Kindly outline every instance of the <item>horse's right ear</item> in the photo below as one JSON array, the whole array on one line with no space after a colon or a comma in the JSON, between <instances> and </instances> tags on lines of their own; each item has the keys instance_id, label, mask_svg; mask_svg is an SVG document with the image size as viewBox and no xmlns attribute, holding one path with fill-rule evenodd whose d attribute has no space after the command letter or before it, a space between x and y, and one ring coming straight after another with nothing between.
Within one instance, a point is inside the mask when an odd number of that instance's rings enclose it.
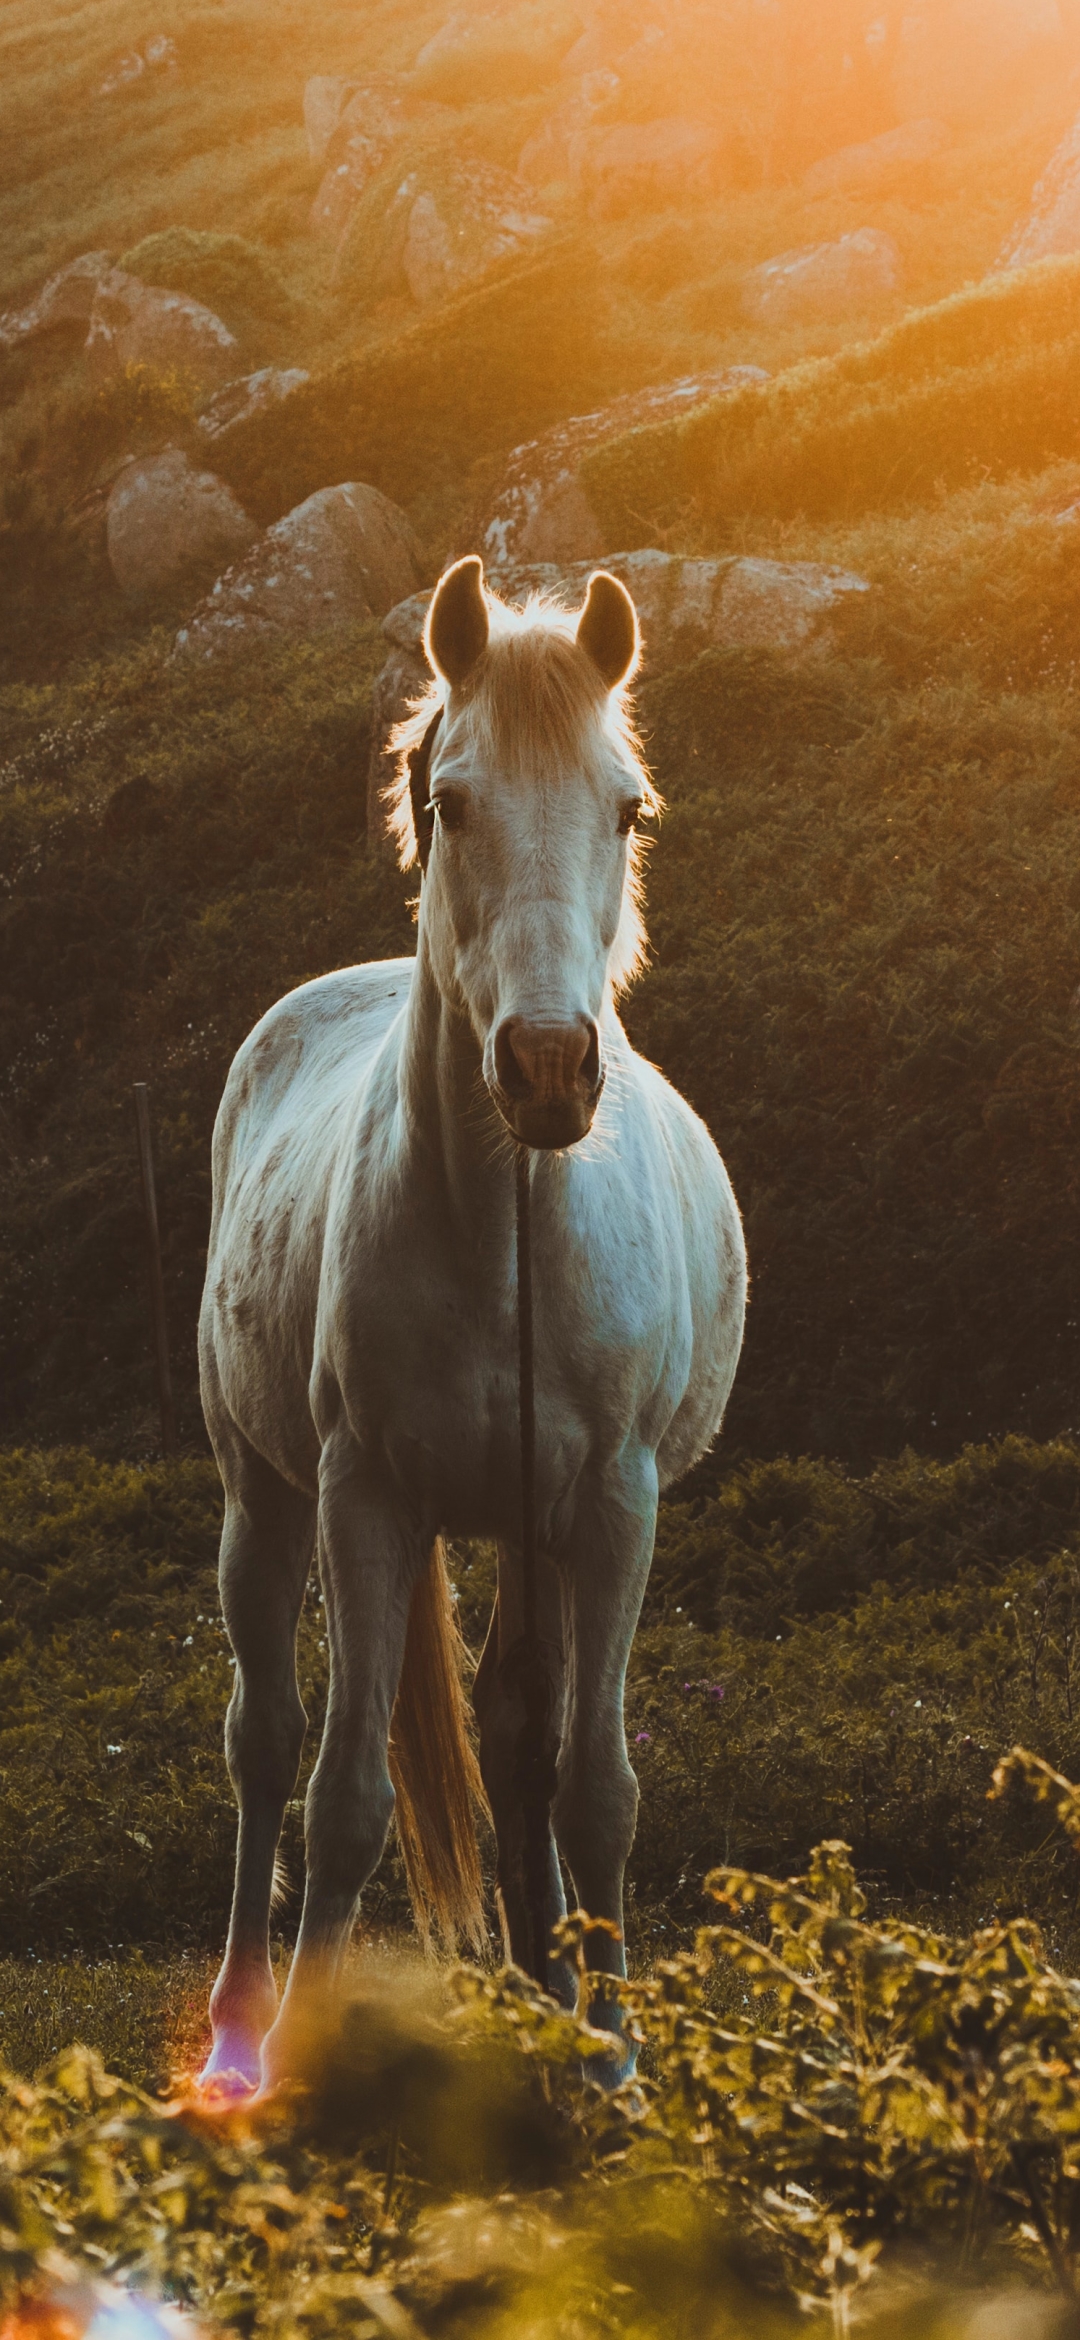
<instances>
[{"instance_id":1,"label":"horse's right ear","mask_svg":"<svg viewBox=\"0 0 1080 2340\"><path fill-rule=\"evenodd\" d=\"M431 666L452 687L462 684L486 648L489 632L488 608L483 589L483 565L475 554L459 561L444 574L436 589L428 614L423 643Z\"/></svg>"}]
</instances>

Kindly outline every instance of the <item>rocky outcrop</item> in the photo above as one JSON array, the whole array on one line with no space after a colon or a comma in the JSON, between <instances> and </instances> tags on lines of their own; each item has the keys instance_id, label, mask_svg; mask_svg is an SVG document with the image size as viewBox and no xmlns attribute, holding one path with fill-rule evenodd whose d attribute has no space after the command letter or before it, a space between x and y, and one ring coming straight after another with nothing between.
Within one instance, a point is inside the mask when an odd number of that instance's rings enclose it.
<instances>
[{"instance_id":1,"label":"rocky outcrop","mask_svg":"<svg viewBox=\"0 0 1080 2340\"><path fill-rule=\"evenodd\" d=\"M717 136L710 125L679 116L670 116L642 124L618 124L585 141L577 176L596 217L616 217L628 212L683 201L688 196L708 194L715 185L718 159Z\"/></svg>"},{"instance_id":2,"label":"rocky outcrop","mask_svg":"<svg viewBox=\"0 0 1080 2340\"><path fill-rule=\"evenodd\" d=\"M415 173L401 187L398 200L406 207L402 268L412 298L424 307L485 274L494 264L531 248L553 225L549 216L530 209L521 183L508 173L477 161L454 164L436 188L426 187Z\"/></svg>"},{"instance_id":3,"label":"rocky outcrop","mask_svg":"<svg viewBox=\"0 0 1080 2340\"><path fill-rule=\"evenodd\" d=\"M286 400L310 379L307 369L267 367L232 381L215 395L198 415L198 427L208 440L219 441L236 426Z\"/></svg>"},{"instance_id":4,"label":"rocky outcrop","mask_svg":"<svg viewBox=\"0 0 1080 2340\"><path fill-rule=\"evenodd\" d=\"M583 458L596 446L617 435L654 423L671 421L706 402L768 378L760 367L737 366L700 374L624 396L604 408L556 425L536 441L517 447L510 456L505 481L483 527L484 557L494 566L516 561L580 562L601 556L604 546L603 528L578 477Z\"/></svg>"},{"instance_id":5,"label":"rocky outcrop","mask_svg":"<svg viewBox=\"0 0 1080 2340\"><path fill-rule=\"evenodd\" d=\"M597 113L619 88L619 76L605 67L583 75L575 90L524 144L517 161L518 177L537 188L556 183L577 184L581 178Z\"/></svg>"},{"instance_id":6,"label":"rocky outcrop","mask_svg":"<svg viewBox=\"0 0 1080 2340\"><path fill-rule=\"evenodd\" d=\"M332 138L347 104L358 85L338 76L318 75L310 77L305 84L303 99L303 118L309 158L314 164L324 161Z\"/></svg>"},{"instance_id":7,"label":"rocky outcrop","mask_svg":"<svg viewBox=\"0 0 1080 2340\"><path fill-rule=\"evenodd\" d=\"M803 184L807 195L822 195L847 191L865 193L878 191L942 152L949 142L945 125L932 117L903 124L868 141L846 147L822 159L807 172Z\"/></svg>"},{"instance_id":8,"label":"rocky outcrop","mask_svg":"<svg viewBox=\"0 0 1080 2340\"><path fill-rule=\"evenodd\" d=\"M99 88L99 95L110 96L142 79L145 73L176 72L178 64L175 42L167 35L160 34L149 38L143 49L128 52L118 59Z\"/></svg>"},{"instance_id":9,"label":"rocky outcrop","mask_svg":"<svg viewBox=\"0 0 1080 2340\"><path fill-rule=\"evenodd\" d=\"M380 492L359 482L319 490L261 536L244 559L226 571L177 636L176 653L208 659L261 640L312 635L373 616L381 616L415 588L420 571L417 541L403 512Z\"/></svg>"},{"instance_id":10,"label":"rocky outcrop","mask_svg":"<svg viewBox=\"0 0 1080 2340\"><path fill-rule=\"evenodd\" d=\"M110 254L98 251L82 254L50 277L32 302L21 310L0 317L0 350L12 349L57 329L87 326L92 311L99 283L110 271L113 262Z\"/></svg>"},{"instance_id":11,"label":"rocky outcrop","mask_svg":"<svg viewBox=\"0 0 1080 2340\"><path fill-rule=\"evenodd\" d=\"M150 285L120 269L112 269L99 281L91 312L86 354L92 370L101 377L122 372L129 365L145 365L161 375L174 372L191 378L200 388L223 384L237 375L239 343L217 315L189 297Z\"/></svg>"},{"instance_id":12,"label":"rocky outcrop","mask_svg":"<svg viewBox=\"0 0 1080 2340\"><path fill-rule=\"evenodd\" d=\"M853 574L808 563L784 563L753 558L694 559L649 549L605 557L603 565L621 578L633 595L642 623L646 666L654 671L682 663L710 647L762 649L793 653L807 649L830 615L848 596L869 592L867 581ZM431 592L419 592L388 613L383 626L389 652L373 694L372 745L368 779L368 822L371 835L383 833L381 794L393 774L386 752L390 731L429 677L421 642ZM568 563L513 564L490 572L490 587L504 599L520 604L534 590L557 595L572 608L582 602L595 561Z\"/></svg>"},{"instance_id":13,"label":"rocky outcrop","mask_svg":"<svg viewBox=\"0 0 1080 2340\"><path fill-rule=\"evenodd\" d=\"M126 463L111 486L106 511L106 542L110 565L121 590L134 596L150 595L186 580L203 583L248 549L260 533L227 485L210 472L197 470L182 451L174 448Z\"/></svg>"},{"instance_id":14,"label":"rocky outcrop","mask_svg":"<svg viewBox=\"0 0 1080 2340\"><path fill-rule=\"evenodd\" d=\"M1073 255L1080 251L1080 117L1056 149L1047 168L1034 190L1029 215L1010 236L995 265L998 270L1017 268L1047 257Z\"/></svg>"},{"instance_id":15,"label":"rocky outcrop","mask_svg":"<svg viewBox=\"0 0 1080 2340\"><path fill-rule=\"evenodd\" d=\"M358 202L387 159L394 142L416 114L407 112L403 96L387 84L348 85L343 83L335 85L342 97L340 111L327 130L323 155L326 167L310 212L310 232L319 240L338 248L346 232ZM315 139L319 139L331 113L332 99L328 88L320 110L308 104L309 82L305 98L305 120L312 111L316 116ZM308 128L309 148L314 133Z\"/></svg>"},{"instance_id":16,"label":"rocky outcrop","mask_svg":"<svg viewBox=\"0 0 1080 2340\"><path fill-rule=\"evenodd\" d=\"M744 314L755 320L775 324L840 322L890 299L902 286L902 268L899 251L893 239L880 231L863 228L832 242L785 252L752 270L744 281L741 296Z\"/></svg>"}]
</instances>

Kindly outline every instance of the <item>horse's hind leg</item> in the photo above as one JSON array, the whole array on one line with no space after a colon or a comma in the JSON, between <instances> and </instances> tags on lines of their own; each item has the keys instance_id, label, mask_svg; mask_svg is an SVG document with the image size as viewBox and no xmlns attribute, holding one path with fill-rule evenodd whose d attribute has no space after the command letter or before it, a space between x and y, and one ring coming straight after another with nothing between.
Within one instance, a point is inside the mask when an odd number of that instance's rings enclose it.
<instances>
[{"instance_id":1,"label":"horse's hind leg","mask_svg":"<svg viewBox=\"0 0 1080 2340\"><path fill-rule=\"evenodd\" d=\"M226 1487L226 1511L218 1566L222 1608L236 1660L235 1680L226 1720L226 1756L239 1808L235 1881L227 1950L210 2002L214 2045L202 2079L237 2075L241 2082L258 2085L260 2045L275 2016L276 1996L269 1956L269 1924L277 1849L286 1803L295 1786L307 1720L296 1683L295 1638L312 1552L315 1506L259 1458L230 1425L227 1437L218 1437L219 1458Z\"/></svg>"}]
</instances>

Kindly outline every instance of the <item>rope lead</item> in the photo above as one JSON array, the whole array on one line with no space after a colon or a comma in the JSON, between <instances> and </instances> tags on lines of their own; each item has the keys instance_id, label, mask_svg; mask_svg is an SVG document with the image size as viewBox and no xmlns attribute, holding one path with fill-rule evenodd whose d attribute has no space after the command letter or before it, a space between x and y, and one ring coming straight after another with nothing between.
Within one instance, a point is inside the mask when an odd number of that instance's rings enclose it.
<instances>
[{"instance_id":1,"label":"rope lead","mask_svg":"<svg viewBox=\"0 0 1080 2340\"><path fill-rule=\"evenodd\" d=\"M535 1489L535 1407L530 1150L521 1144L516 1157L516 1209L521 1477L521 1528L523 1635L521 1689L525 1712L518 1745L516 1775L524 1824L524 1886L530 1945L530 1972L543 1990L548 1989L548 1884L551 1804L554 1788L554 1768L548 1745L552 1688L543 1661L539 1629Z\"/></svg>"}]
</instances>

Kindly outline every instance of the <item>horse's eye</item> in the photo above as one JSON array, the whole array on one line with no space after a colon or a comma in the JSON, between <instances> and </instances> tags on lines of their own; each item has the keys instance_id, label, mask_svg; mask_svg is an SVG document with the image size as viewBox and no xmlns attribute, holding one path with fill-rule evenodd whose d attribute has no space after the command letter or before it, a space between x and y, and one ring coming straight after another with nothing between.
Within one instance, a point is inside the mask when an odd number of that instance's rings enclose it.
<instances>
[{"instance_id":1,"label":"horse's eye","mask_svg":"<svg viewBox=\"0 0 1080 2340\"><path fill-rule=\"evenodd\" d=\"M441 827L451 833L461 830L465 824L465 797L456 791L444 790L432 800L433 808L438 815Z\"/></svg>"},{"instance_id":2,"label":"horse's eye","mask_svg":"<svg viewBox=\"0 0 1080 2340\"><path fill-rule=\"evenodd\" d=\"M628 803L622 808L619 819L618 828L620 836L628 836L635 828L642 809L642 799L635 799Z\"/></svg>"}]
</instances>

